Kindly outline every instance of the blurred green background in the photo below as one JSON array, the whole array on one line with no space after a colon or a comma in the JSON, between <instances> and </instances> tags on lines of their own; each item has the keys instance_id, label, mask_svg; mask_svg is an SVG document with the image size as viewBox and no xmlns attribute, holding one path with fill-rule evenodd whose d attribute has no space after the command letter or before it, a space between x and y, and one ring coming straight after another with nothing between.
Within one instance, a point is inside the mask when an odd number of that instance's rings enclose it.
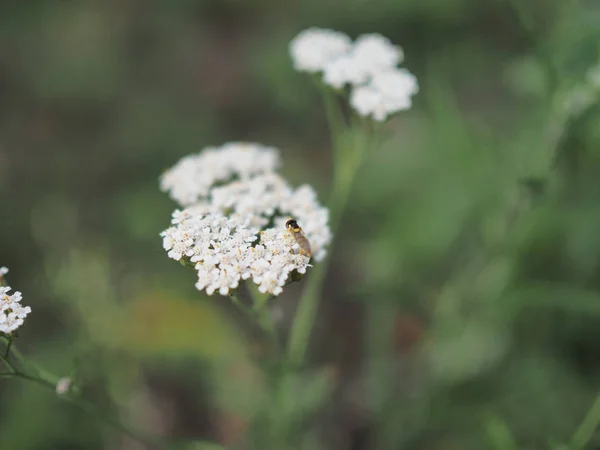
<instances>
[{"instance_id":1,"label":"blurred green background","mask_svg":"<svg viewBox=\"0 0 600 450\"><path fill-rule=\"evenodd\" d=\"M585 84L587 70L600 63L600 5L585 0L450 0L162 1L154 0L1 2L0 8L0 264L10 267L9 282L33 309L17 341L24 354L60 376L76 373L85 395L112 414L160 437L218 442L229 448L275 449L269 436L277 418L291 418L300 425L292 449L565 449L600 391L600 111L597 92ZM273 382L257 363L264 351L262 335L223 298L205 296L194 290L194 273L167 259L159 237L176 205L157 188L160 173L186 154L236 139L279 146L284 160L283 174L294 184L309 183L317 187L321 201L328 199L331 167L328 132L319 94L306 77L293 71L286 46L297 33L308 26L330 27L352 35L377 31L403 47L406 67L418 76L420 87L413 110L393 117L385 126L385 141L368 152L339 235L311 343L308 369L285 379L284 398L273 399ZM0 449L139 449L145 447L102 425L41 387L13 380L0 380ZM303 282L292 285L272 304L282 339L286 338ZM600 449L600 433L585 448Z\"/></svg>"}]
</instances>

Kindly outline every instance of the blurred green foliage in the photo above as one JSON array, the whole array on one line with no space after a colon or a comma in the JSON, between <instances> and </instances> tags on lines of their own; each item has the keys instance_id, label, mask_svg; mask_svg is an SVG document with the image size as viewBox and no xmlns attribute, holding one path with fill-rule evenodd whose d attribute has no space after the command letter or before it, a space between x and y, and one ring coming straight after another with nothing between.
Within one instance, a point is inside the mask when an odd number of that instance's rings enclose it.
<instances>
[{"instance_id":1,"label":"blurred green foliage","mask_svg":"<svg viewBox=\"0 0 600 450\"><path fill-rule=\"evenodd\" d=\"M93 401L153 434L260 449L273 448L276 427L298 424L294 449L560 449L568 443L600 390L600 106L594 93L583 88L587 70L600 62L600 8L592 1L357 0L259 1L162 1L51 2L34 0L0 4L0 264L10 266L9 281L34 309L17 342L26 355L60 375L74 375ZM319 94L305 77L292 71L286 44L307 26L327 26L355 35L378 31L404 47L407 68L417 75L421 88L414 108L386 123L384 143L369 150L341 230L312 341L309 369L274 379L256 363L267 351L259 332L223 298L207 298L194 290L194 275L166 258L158 235L175 207L158 189L159 173L186 154L231 140L253 140L282 148L285 174L294 183L312 183L326 201L331 169L327 128ZM4 450L134 448L131 443L35 385L0 379L0 448ZM290 287L274 306L283 338L287 333L302 284ZM599 448L600 437L594 435L587 449Z\"/></svg>"}]
</instances>

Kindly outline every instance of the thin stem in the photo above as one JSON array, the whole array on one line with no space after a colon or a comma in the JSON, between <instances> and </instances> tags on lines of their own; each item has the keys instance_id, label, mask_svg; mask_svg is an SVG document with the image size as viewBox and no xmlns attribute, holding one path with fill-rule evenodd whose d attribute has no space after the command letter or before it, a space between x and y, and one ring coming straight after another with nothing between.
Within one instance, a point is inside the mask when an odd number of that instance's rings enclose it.
<instances>
[{"instance_id":1,"label":"thin stem","mask_svg":"<svg viewBox=\"0 0 600 450\"><path fill-rule=\"evenodd\" d=\"M577 429L572 438L569 447L570 450L583 450L593 436L600 422L600 395L598 395L580 425Z\"/></svg>"},{"instance_id":2,"label":"thin stem","mask_svg":"<svg viewBox=\"0 0 600 450\"><path fill-rule=\"evenodd\" d=\"M358 169L362 162L367 143L364 139L355 139L350 147L343 154L338 135L333 133L340 121L330 117L330 125L332 129L334 150L334 176L332 192L330 201L331 221L331 227L334 240L329 247L330 254L333 248L336 234L342 223L342 218L348 202L350 192ZM328 257L313 269L310 278L300 299L292 327L288 350L289 363L293 366L298 367L303 363L317 311L318 305L329 263L332 258Z\"/></svg>"},{"instance_id":3,"label":"thin stem","mask_svg":"<svg viewBox=\"0 0 600 450\"><path fill-rule=\"evenodd\" d=\"M255 315L253 311L245 305L241 301L235 294L229 294L229 297L234 305L239 309L246 315L251 319L253 320L255 319Z\"/></svg>"},{"instance_id":4,"label":"thin stem","mask_svg":"<svg viewBox=\"0 0 600 450\"><path fill-rule=\"evenodd\" d=\"M229 297L232 301L252 322L257 323L262 330L266 334L278 353L280 352L280 346L279 339L276 332L275 327L271 318L270 313L266 306L272 297L267 297L262 305L255 304L256 308L249 308L234 294L230 294Z\"/></svg>"},{"instance_id":5,"label":"thin stem","mask_svg":"<svg viewBox=\"0 0 600 450\"><path fill-rule=\"evenodd\" d=\"M315 267L312 271L311 277L300 299L292 327L288 350L289 363L294 367L298 367L302 364L317 310L318 302L324 281L327 268L327 262L330 258L327 259Z\"/></svg>"},{"instance_id":6,"label":"thin stem","mask_svg":"<svg viewBox=\"0 0 600 450\"><path fill-rule=\"evenodd\" d=\"M337 150L337 139L340 137L344 127L344 119L340 107L336 93L332 91L330 87L323 84L322 80L314 80L323 97L324 107L325 107L326 119L330 129L330 135L332 139L332 145L335 153Z\"/></svg>"},{"instance_id":7,"label":"thin stem","mask_svg":"<svg viewBox=\"0 0 600 450\"><path fill-rule=\"evenodd\" d=\"M13 338L11 337L7 337L7 345L5 353L4 352L4 357L7 358L8 358L8 354L9 355L13 340Z\"/></svg>"},{"instance_id":8,"label":"thin stem","mask_svg":"<svg viewBox=\"0 0 600 450\"><path fill-rule=\"evenodd\" d=\"M54 392L56 388L56 383L59 378L32 364L27 364L14 345L10 350L12 355L19 363L20 368L10 360L9 355L0 354L0 359L13 371L0 373L0 378L10 378L26 380L37 384ZM75 397L71 395L61 395L60 398L77 406L84 411L94 417L136 440L152 448L161 449L167 449L167 445L158 441L154 438L148 436L125 425L112 417L107 415L101 411L91 403L80 397ZM31 374L23 369L27 366L31 367L38 374Z\"/></svg>"},{"instance_id":9,"label":"thin stem","mask_svg":"<svg viewBox=\"0 0 600 450\"><path fill-rule=\"evenodd\" d=\"M537 57L545 68L548 76L549 86L549 92L553 93L557 88L560 76L560 72L555 61L554 56L551 51L550 51L538 42L539 40L538 36L536 35L535 26L531 17L523 8L523 4L518 0L506 0L509 5L513 10L522 29L526 34L537 55Z\"/></svg>"}]
</instances>

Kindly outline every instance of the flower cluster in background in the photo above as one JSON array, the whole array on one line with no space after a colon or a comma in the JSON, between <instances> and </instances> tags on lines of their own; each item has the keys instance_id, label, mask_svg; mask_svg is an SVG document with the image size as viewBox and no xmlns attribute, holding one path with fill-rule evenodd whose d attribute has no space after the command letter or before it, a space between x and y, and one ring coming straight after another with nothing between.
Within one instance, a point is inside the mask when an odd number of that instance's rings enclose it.
<instances>
[{"instance_id":1,"label":"flower cluster in background","mask_svg":"<svg viewBox=\"0 0 600 450\"><path fill-rule=\"evenodd\" d=\"M374 120L383 121L392 113L408 109L412 106L412 96L418 92L417 78L405 69L396 67L403 61L404 54L401 48L392 44L387 38L378 34L366 34L358 37L354 44L345 34L331 30L315 28L308 28L295 37L290 44L290 52L296 70L314 73L322 73L324 83L336 89L351 85L350 104L356 112L362 116L371 116Z\"/></svg>"},{"instance_id":2,"label":"flower cluster in background","mask_svg":"<svg viewBox=\"0 0 600 450\"><path fill-rule=\"evenodd\" d=\"M11 290L11 286L0 286L0 333L10 334L17 330L23 324L26 317L31 311L30 307L25 307L21 304L22 296L21 292L16 291L12 294L8 294ZM0 281L8 271L7 267L0 267Z\"/></svg>"},{"instance_id":3,"label":"flower cluster in background","mask_svg":"<svg viewBox=\"0 0 600 450\"><path fill-rule=\"evenodd\" d=\"M163 245L170 258L193 264L198 274L197 288L211 295L215 292L226 296L244 280L251 280L258 285L261 292L276 295L281 293L292 272L305 273L310 259L299 253L299 247L294 238L285 228L285 223L291 216L300 223L311 244L313 259L318 262L324 258L327 246L331 240L331 232L328 225L329 211L319 204L314 189L307 185L294 189L275 171L280 165L279 152L273 148L251 143L229 143L219 149L209 148L196 155L184 158L164 174L161 180L161 188L169 193L184 209L174 211L172 218L172 226L162 233Z\"/></svg>"}]
</instances>

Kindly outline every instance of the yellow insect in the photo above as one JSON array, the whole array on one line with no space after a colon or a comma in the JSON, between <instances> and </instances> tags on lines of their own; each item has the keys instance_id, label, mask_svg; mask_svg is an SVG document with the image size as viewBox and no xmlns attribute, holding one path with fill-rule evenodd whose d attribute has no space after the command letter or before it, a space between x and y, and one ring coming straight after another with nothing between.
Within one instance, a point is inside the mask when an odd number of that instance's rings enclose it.
<instances>
[{"instance_id":1,"label":"yellow insect","mask_svg":"<svg viewBox=\"0 0 600 450\"><path fill-rule=\"evenodd\" d=\"M311 258L311 248L310 243L308 239L304 233L302 229L298 224L296 220L291 219L286 222L286 226L287 230L291 233L300 247L300 254Z\"/></svg>"}]
</instances>

